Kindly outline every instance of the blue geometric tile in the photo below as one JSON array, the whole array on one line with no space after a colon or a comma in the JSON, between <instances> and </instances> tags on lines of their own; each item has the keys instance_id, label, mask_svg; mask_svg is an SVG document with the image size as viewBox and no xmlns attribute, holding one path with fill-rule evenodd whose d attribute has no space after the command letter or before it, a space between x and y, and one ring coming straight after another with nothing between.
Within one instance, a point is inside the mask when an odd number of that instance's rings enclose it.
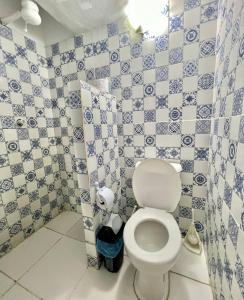
<instances>
[{"instance_id":1,"label":"blue geometric tile","mask_svg":"<svg viewBox=\"0 0 244 300\"><path fill-rule=\"evenodd\" d=\"M25 38L25 42L26 48L34 52L36 52L36 42L33 40L26 37Z\"/></svg>"},{"instance_id":2,"label":"blue geometric tile","mask_svg":"<svg viewBox=\"0 0 244 300\"><path fill-rule=\"evenodd\" d=\"M10 89L11 90L16 93L22 92L21 91L21 87L20 82L17 81L17 80L11 79L13 80L10 80L8 84Z\"/></svg>"},{"instance_id":3,"label":"blue geometric tile","mask_svg":"<svg viewBox=\"0 0 244 300\"><path fill-rule=\"evenodd\" d=\"M228 230L229 235L232 242L235 248L236 248L237 244L238 231L238 227L235 220L234 219L231 215L229 215Z\"/></svg>"},{"instance_id":4,"label":"blue geometric tile","mask_svg":"<svg viewBox=\"0 0 244 300\"><path fill-rule=\"evenodd\" d=\"M115 76L117 77L112 77L111 80L111 88L113 89L117 89L121 87L121 80L120 76Z\"/></svg>"},{"instance_id":5,"label":"blue geometric tile","mask_svg":"<svg viewBox=\"0 0 244 300\"><path fill-rule=\"evenodd\" d=\"M195 141L195 136L193 135L182 135L181 140L181 147L194 147Z\"/></svg>"},{"instance_id":6,"label":"blue geometric tile","mask_svg":"<svg viewBox=\"0 0 244 300\"><path fill-rule=\"evenodd\" d=\"M193 76L198 74L198 65L197 61L186 61L185 63L184 61L183 75L187 77Z\"/></svg>"},{"instance_id":7,"label":"blue geometric tile","mask_svg":"<svg viewBox=\"0 0 244 300\"><path fill-rule=\"evenodd\" d=\"M122 33L120 34L119 35L120 43L120 47L124 47L129 45L130 43L130 38L128 33Z\"/></svg>"},{"instance_id":8,"label":"blue geometric tile","mask_svg":"<svg viewBox=\"0 0 244 300\"><path fill-rule=\"evenodd\" d=\"M142 147L136 146L138 147L134 147L134 150L135 158L144 158L145 156L145 151L144 147Z\"/></svg>"},{"instance_id":9,"label":"blue geometric tile","mask_svg":"<svg viewBox=\"0 0 244 300\"><path fill-rule=\"evenodd\" d=\"M212 89L213 88L214 80L214 74L212 73L207 73L202 75L201 75L198 80L198 88L200 89L204 89L204 90L208 89Z\"/></svg>"},{"instance_id":10,"label":"blue geometric tile","mask_svg":"<svg viewBox=\"0 0 244 300\"><path fill-rule=\"evenodd\" d=\"M224 191L224 195L223 199L229 208L229 209L231 208L232 196L232 189L228 183L226 182L225 181Z\"/></svg>"},{"instance_id":11,"label":"blue geometric tile","mask_svg":"<svg viewBox=\"0 0 244 300\"><path fill-rule=\"evenodd\" d=\"M11 54L11 53L4 51L3 50L4 63L7 65L9 65L13 67L17 67L16 55Z\"/></svg>"},{"instance_id":12,"label":"blue geometric tile","mask_svg":"<svg viewBox=\"0 0 244 300\"><path fill-rule=\"evenodd\" d=\"M201 23L202 23L213 20L217 18L218 8L218 1L213 1L215 2L212 2L202 6L201 9Z\"/></svg>"},{"instance_id":13,"label":"blue geometric tile","mask_svg":"<svg viewBox=\"0 0 244 300\"><path fill-rule=\"evenodd\" d=\"M197 186L201 186L206 185L207 181L207 179L205 175L201 173L194 173L193 176L193 180L194 184L199 185Z\"/></svg>"},{"instance_id":14,"label":"blue geometric tile","mask_svg":"<svg viewBox=\"0 0 244 300\"><path fill-rule=\"evenodd\" d=\"M149 55L145 55L143 58L143 66L144 70L148 70L154 68L155 66L155 55L153 54L147 54Z\"/></svg>"},{"instance_id":15,"label":"blue geometric tile","mask_svg":"<svg viewBox=\"0 0 244 300\"><path fill-rule=\"evenodd\" d=\"M183 106L194 105L198 104L197 103L197 91L193 91L195 92L184 92L183 95Z\"/></svg>"},{"instance_id":16,"label":"blue geometric tile","mask_svg":"<svg viewBox=\"0 0 244 300\"><path fill-rule=\"evenodd\" d=\"M60 54L59 49L59 43L56 43L52 45L51 44L52 56L59 55Z\"/></svg>"},{"instance_id":17,"label":"blue geometric tile","mask_svg":"<svg viewBox=\"0 0 244 300\"><path fill-rule=\"evenodd\" d=\"M198 120L196 123L196 133L199 134L208 134L210 131L211 121L209 120Z\"/></svg>"},{"instance_id":18,"label":"blue geometric tile","mask_svg":"<svg viewBox=\"0 0 244 300\"><path fill-rule=\"evenodd\" d=\"M169 134L174 135L172 134L176 134L179 135L181 132L181 123L179 122L170 122L168 127L169 131Z\"/></svg>"},{"instance_id":19,"label":"blue geometric tile","mask_svg":"<svg viewBox=\"0 0 244 300\"><path fill-rule=\"evenodd\" d=\"M77 36L75 36L74 39L74 44L75 48L79 48L83 46L83 36L79 35Z\"/></svg>"},{"instance_id":20,"label":"blue geometric tile","mask_svg":"<svg viewBox=\"0 0 244 300\"><path fill-rule=\"evenodd\" d=\"M235 164L236 158L237 146L237 142L235 141L231 141L230 139L229 143L228 156L228 161L230 161L234 166Z\"/></svg>"},{"instance_id":21,"label":"blue geometric tile","mask_svg":"<svg viewBox=\"0 0 244 300\"><path fill-rule=\"evenodd\" d=\"M192 173L194 168L194 161L190 160L181 160L181 163L180 161L182 168L182 172Z\"/></svg>"},{"instance_id":22,"label":"blue geometric tile","mask_svg":"<svg viewBox=\"0 0 244 300\"><path fill-rule=\"evenodd\" d=\"M124 74L122 75L130 73L130 61L124 61L120 63L121 69L121 74Z\"/></svg>"},{"instance_id":23,"label":"blue geometric tile","mask_svg":"<svg viewBox=\"0 0 244 300\"><path fill-rule=\"evenodd\" d=\"M133 122L133 117L132 112L123 112L122 115L122 119L124 124L134 123Z\"/></svg>"},{"instance_id":24,"label":"blue geometric tile","mask_svg":"<svg viewBox=\"0 0 244 300\"><path fill-rule=\"evenodd\" d=\"M168 106L168 95L160 95L162 96L157 96L156 99L156 109L160 109L167 108Z\"/></svg>"},{"instance_id":25,"label":"blue geometric tile","mask_svg":"<svg viewBox=\"0 0 244 300\"><path fill-rule=\"evenodd\" d=\"M197 108L197 119L206 119L211 118L212 114L212 105L210 104L206 104L208 105L198 105Z\"/></svg>"},{"instance_id":26,"label":"blue geometric tile","mask_svg":"<svg viewBox=\"0 0 244 300\"><path fill-rule=\"evenodd\" d=\"M111 24L107 24L107 27L108 37L111 37L118 34L119 30L118 29L118 24L116 23L109 23Z\"/></svg>"},{"instance_id":27,"label":"blue geometric tile","mask_svg":"<svg viewBox=\"0 0 244 300\"><path fill-rule=\"evenodd\" d=\"M160 67L156 68L156 80L157 82L162 81L164 81L168 79L168 67L166 66L162 67Z\"/></svg>"},{"instance_id":28,"label":"blue geometric tile","mask_svg":"<svg viewBox=\"0 0 244 300\"><path fill-rule=\"evenodd\" d=\"M192 189L193 189L192 185L188 185L182 184L182 195L192 196Z\"/></svg>"},{"instance_id":29,"label":"blue geometric tile","mask_svg":"<svg viewBox=\"0 0 244 300\"><path fill-rule=\"evenodd\" d=\"M185 10L189 10L194 8L200 6L201 3L200 0L185 0L184 6L185 8Z\"/></svg>"},{"instance_id":30,"label":"blue geometric tile","mask_svg":"<svg viewBox=\"0 0 244 300\"><path fill-rule=\"evenodd\" d=\"M115 63L120 61L120 57L119 50L112 50L114 51L110 51L110 63Z\"/></svg>"},{"instance_id":31,"label":"blue geometric tile","mask_svg":"<svg viewBox=\"0 0 244 300\"><path fill-rule=\"evenodd\" d=\"M240 171L240 170L236 168L235 170L234 183L234 190L237 194L243 201L244 198L244 173Z\"/></svg>"},{"instance_id":32,"label":"blue geometric tile","mask_svg":"<svg viewBox=\"0 0 244 300\"><path fill-rule=\"evenodd\" d=\"M158 36L155 40L155 48L156 52L163 51L167 50L168 48L168 35L161 35L163 36Z\"/></svg>"},{"instance_id":33,"label":"blue geometric tile","mask_svg":"<svg viewBox=\"0 0 244 300\"><path fill-rule=\"evenodd\" d=\"M142 52L142 47L140 43L136 43L132 45L131 48L131 55L133 58L137 58L141 56Z\"/></svg>"},{"instance_id":34,"label":"blue geometric tile","mask_svg":"<svg viewBox=\"0 0 244 300\"><path fill-rule=\"evenodd\" d=\"M144 113L144 122L156 122L156 110L145 110Z\"/></svg>"},{"instance_id":35,"label":"blue geometric tile","mask_svg":"<svg viewBox=\"0 0 244 300\"><path fill-rule=\"evenodd\" d=\"M132 85L139 85L143 84L143 74L140 72L136 72L138 73L133 73L132 76Z\"/></svg>"},{"instance_id":36,"label":"blue geometric tile","mask_svg":"<svg viewBox=\"0 0 244 300\"><path fill-rule=\"evenodd\" d=\"M177 121L181 119L182 114L181 109L180 109L176 107L175 108L171 108L169 112L169 119L173 121Z\"/></svg>"},{"instance_id":37,"label":"blue geometric tile","mask_svg":"<svg viewBox=\"0 0 244 300\"><path fill-rule=\"evenodd\" d=\"M192 206L194 209L198 209L203 210L205 209L206 201L206 199L204 198L193 197L192 200Z\"/></svg>"},{"instance_id":38,"label":"blue geometric tile","mask_svg":"<svg viewBox=\"0 0 244 300\"><path fill-rule=\"evenodd\" d=\"M155 83L151 83L149 84L145 84L144 87L144 96L155 96Z\"/></svg>"},{"instance_id":39,"label":"blue geometric tile","mask_svg":"<svg viewBox=\"0 0 244 300\"><path fill-rule=\"evenodd\" d=\"M244 92L244 88L241 88L239 89L234 92L233 104L232 109L232 115L240 115L242 114L243 106Z\"/></svg>"},{"instance_id":40,"label":"blue geometric tile","mask_svg":"<svg viewBox=\"0 0 244 300\"><path fill-rule=\"evenodd\" d=\"M169 23L169 31L172 32L179 31L177 30L183 29L183 25L184 21L183 18L183 14L179 15L171 17L170 16Z\"/></svg>"},{"instance_id":41,"label":"blue geometric tile","mask_svg":"<svg viewBox=\"0 0 244 300\"><path fill-rule=\"evenodd\" d=\"M0 36L1 36L7 39L12 40L13 40L12 29L6 26L4 26L0 24Z\"/></svg>"},{"instance_id":42,"label":"blue geometric tile","mask_svg":"<svg viewBox=\"0 0 244 300\"><path fill-rule=\"evenodd\" d=\"M154 148L156 140L156 136L154 135L146 135L144 136L145 142L145 146L153 146Z\"/></svg>"},{"instance_id":43,"label":"blue geometric tile","mask_svg":"<svg viewBox=\"0 0 244 300\"><path fill-rule=\"evenodd\" d=\"M2 63L0 63L0 76L3 77L7 77L6 69L4 64Z\"/></svg>"},{"instance_id":44,"label":"blue geometric tile","mask_svg":"<svg viewBox=\"0 0 244 300\"><path fill-rule=\"evenodd\" d=\"M174 94L181 93L183 88L183 83L182 79L177 79L173 80L170 80L169 85L169 92L170 94Z\"/></svg>"},{"instance_id":45,"label":"blue geometric tile","mask_svg":"<svg viewBox=\"0 0 244 300\"><path fill-rule=\"evenodd\" d=\"M208 148L195 148L194 160L206 161L208 160L209 150Z\"/></svg>"},{"instance_id":46,"label":"blue geometric tile","mask_svg":"<svg viewBox=\"0 0 244 300\"><path fill-rule=\"evenodd\" d=\"M187 207L179 206L179 216L183 218L191 219L192 217L192 209L189 207Z\"/></svg>"},{"instance_id":47,"label":"blue geometric tile","mask_svg":"<svg viewBox=\"0 0 244 300\"><path fill-rule=\"evenodd\" d=\"M139 135L143 135L144 133L144 124L135 124L134 127L134 134Z\"/></svg>"},{"instance_id":48,"label":"blue geometric tile","mask_svg":"<svg viewBox=\"0 0 244 300\"><path fill-rule=\"evenodd\" d=\"M124 146L133 146L133 136L131 135L124 135Z\"/></svg>"},{"instance_id":49,"label":"blue geometric tile","mask_svg":"<svg viewBox=\"0 0 244 300\"><path fill-rule=\"evenodd\" d=\"M159 135L165 135L169 133L168 128L168 122L158 122L160 123L156 123L156 134Z\"/></svg>"},{"instance_id":50,"label":"blue geometric tile","mask_svg":"<svg viewBox=\"0 0 244 300\"><path fill-rule=\"evenodd\" d=\"M143 99L139 98L135 98L134 100L133 98L133 111L143 111L144 109L144 103Z\"/></svg>"},{"instance_id":51,"label":"blue geometric tile","mask_svg":"<svg viewBox=\"0 0 244 300\"><path fill-rule=\"evenodd\" d=\"M182 62L183 58L183 52L181 47L176 48L172 49L171 48L169 55L169 60L170 64L176 64Z\"/></svg>"},{"instance_id":52,"label":"blue geometric tile","mask_svg":"<svg viewBox=\"0 0 244 300\"><path fill-rule=\"evenodd\" d=\"M200 46L200 57L206 57L215 55L215 45L216 41L215 38L211 38L213 39L209 39L201 41Z\"/></svg>"},{"instance_id":53,"label":"blue geometric tile","mask_svg":"<svg viewBox=\"0 0 244 300\"><path fill-rule=\"evenodd\" d=\"M132 91L131 87L126 87L122 89L122 98L126 100L130 99L132 95Z\"/></svg>"},{"instance_id":54,"label":"blue geometric tile","mask_svg":"<svg viewBox=\"0 0 244 300\"><path fill-rule=\"evenodd\" d=\"M199 41L199 25L195 26L194 26L190 28L185 28L184 31L184 42L185 44L189 44L194 43Z\"/></svg>"},{"instance_id":55,"label":"blue geometric tile","mask_svg":"<svg viewBox=\"0 0 244 300\"><path fill-rule=\"evenodd\" d=\"M77 67L78 71L81 71L85 69L85 63L83 58L82 60L78 60L77 63ZM60 76L61 74L61 68L60 70ZM57 72L57 67L56 70ZM55 73L57 74L56 71Z\"/></svg>"},{"instance_id":56,"label":"blue geometric tile","mask_svg":"<svg viewBox=\"0 0 244 300\"><path fill-rule=\"evenodd\" d=\"M239 55L240 59L243 59L244 57L244 35L241 39L239 49Z\"/></svg>"},{"instance_id":57,"label":"blue geometric tile","mask_svg":"<svg viewBox=\"0 0 244 300\"><path fill-rule=\"evenodd\" d=\"M244 116L242 116L240 120L239 135L239 141L240 143L244 143Z\"/></svg>"}]
</instances>

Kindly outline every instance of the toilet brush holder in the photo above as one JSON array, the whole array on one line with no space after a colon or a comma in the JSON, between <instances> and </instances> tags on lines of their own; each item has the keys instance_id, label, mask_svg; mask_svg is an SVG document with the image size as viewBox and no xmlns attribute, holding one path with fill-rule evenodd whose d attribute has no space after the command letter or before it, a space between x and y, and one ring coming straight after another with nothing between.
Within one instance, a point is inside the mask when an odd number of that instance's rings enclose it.
<instances>
[{"instance_id":1,"label":"toilet brush holder","mask_svg":"<svg viewBox=\"0 0 244 300\"><path fill-rule=\"evenodd\" d=\"M186 235L183 243L186 248L190 251L196 254L200 255L202 251L202 243L199 236L194 224L194 210L192 213L192 218L193 218L190 226Z\"/></svg>"}]
</instances>

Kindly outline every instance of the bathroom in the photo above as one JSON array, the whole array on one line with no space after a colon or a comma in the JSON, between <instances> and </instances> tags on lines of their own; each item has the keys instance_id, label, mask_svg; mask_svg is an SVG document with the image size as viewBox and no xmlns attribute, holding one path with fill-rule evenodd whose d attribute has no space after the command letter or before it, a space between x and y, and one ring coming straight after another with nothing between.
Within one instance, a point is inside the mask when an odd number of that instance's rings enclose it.
<instances>
[{"instance_id":1,"label":"bathroom","mask_svg":"<svg viewBox=\"0 0 244 300\"><path fill-rule=\"evenodd\" d=\"M0 299L7 300L115 299L148 300L244 300L244 49L244 0L238 0L44 0L0 0ZM109 244L99 240L105 227L110 238L120 245L120 250L116 257L107 259L101 247ZM109 262L116 261L119 267L111 272Z\"/></svg>"}]
</instances>

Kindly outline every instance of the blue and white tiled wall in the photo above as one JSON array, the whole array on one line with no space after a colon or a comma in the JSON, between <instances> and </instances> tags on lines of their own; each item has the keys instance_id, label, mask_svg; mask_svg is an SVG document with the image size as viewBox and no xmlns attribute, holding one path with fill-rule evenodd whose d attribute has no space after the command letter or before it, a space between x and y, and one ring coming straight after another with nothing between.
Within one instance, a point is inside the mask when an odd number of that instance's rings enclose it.
<instances>
[{"instance_id":1,"label":"blue and white tiled wall","mask_svg":"<svg viewBox=\"0 0 244 300\"><path fill-rule=\"evenodd\" d=\"M117 97L119 147L121 174L121 212L125 219L129 217L135 203L131 183L131 179L135 164L139 160L151 157L159 157L163 159L171 159L180 161L183 167L182 178L183 185L181 202L175 213L177 219L183 232L187 229L191 219L191 207L195 209L196 226L202 234L204 226L204 209L206 204L207 186L207 175L210 122L212 114L212 92L214 81L215 49L215 42L217 11L217 1L196 0L175 1L162 1L162 18L168 17L168 24L166 28L162 28L162 34L154 39L149 32L141 43L130 39L124 20L100 28L60 43L55 44L47 49L49 73L51 84L51 92L59 99L56 103L63 105L64 101L64 86L67 82L79 79L84 80L90 80L109 77L111 84L111 93ZM73 183L72 178L67 180L67 191L72 189Z\"/></svg>"},{"instance_id":2,"label":"blue and white tiled wall","mask_svg":"<svg viewBox=\"0 0 244 300\"><path fill-rule=\"evenodd\" d=\"M96 203L96 182L101 187L106 186L112 189L115 195L113 212L117 213L120 199L120 174L118 144L116 98L110 94L102 92L83 81L76 80L68 83L68 96L66 100L67 108L67 114L70 119L70 127L72 132L74 153L73 162L73 170L78 182L77 191L80 196L80 202L78 206L82 212L82 215L85 232L86 248L88 259L88 264L97 268L99 267L99 261L96 250L95 241L96 231L102 223L106 223L110 214L105 210L101 210Z\"/></svg>"},{"instance_id":3,"label":"blue and white tiled wall","mask_svg":"<svg viewBox=\"0 0 244 300\"><path fill-rule=\"evenodd\" d=\"M0 257L37 230L52 218L56 216L63 207L63 201L59 171L59 159L56 146L58 142L54 128L57 121L53 116L53 109L54 101L50 96L50 83L46 60L46 54L44 46L6 27L0 25L0 145Z\"/></svg>"},{"instance_id":4,"label":"blue and white tiled wall","mask_svg":"<svg viewBox=\"0 0 244 300\"><path fill-rule=\"evenodd\" d=\"M86 152L86 160L88 177L89 181L90 201L93 213L91 217L93 220L93 228L92 228L94 235L101 224L106 224L112 211L118 213L120 202L120 174L119 157L118 144L117 121L117 106L116 98L108 93L104 93L84 82L81 82L81 97L83 116L83 121L84 141ZM115 195L114 204L111 212L99 208L96 203L96 182L101 187L105 186L111 189ZM88 248L88 254L92 257L96 258L96 249L95 245L90 244ZM87 216L85 211L82 211L84 220ZM93 253L89 253L89 251L93 251Z\"/></svg>"},{"instance_id":5,"label":"blue and white tiled wall","mask_svg":"<svg viewBox=\"0 0 244 300\"><path fill-rule=\"evenodd\" d=\"M195 209L196 227L202 233L206 227L204 236L215 299L242 299L244 295L243 277L244 219L243 209L244 181L243 151L244 135L243 97L244 57L243 1L219 0L219 13L217 7L217 1L201 0L162 1L162 18L168 17L168 25L159 37L153 38L149 32L141 43L131 40L122 20L46 48L6 27L0 26L0 100L1 112L0 135L0 248L1 255L24 239L64 208L82 211L87 241L90 233L94 232L94 213L92 209L88 171L82 159L86 160L82 113L78 114L79 122L74 120L69 111L78 109L74 106L81 89L78 80L89 80L110 77L111 93L117 97L118 122L118 145L121 186L120 212L125 218L129 217L135 203L131 183L131 178L135 164L139 160L151 157L179 160L183 166L182 179L183 184L181 201L175 215L183 232L187 229L191 218L191 208ZM89 256L90 264L98 264L92 249ZM70 81L72 95L68 95L67 85ZM19 118L24 122L21 128L16 124ZM217 55L215 58L215 42L217 46ZM216 24L218 20L217 37L216 42ZM94 234L90 244L94 246ZM215 88L213 94L215 72ZM206 221L204 214L206 207Z\"/></svg>"},{"instance_id":6,"label":"blue and white tiled wall","mask_svg":"<svg viewBox=\"0 0 244 300\"><path fill-rule=\"evenodd\" d=\"M244 299L244 177L244 1L226 0L219 3L217 34L215 79L213 116L210 137L207 210L205 243L208 256L208 262L210 275L215 299L230 300Z\"/></svg>"}]
</instances>

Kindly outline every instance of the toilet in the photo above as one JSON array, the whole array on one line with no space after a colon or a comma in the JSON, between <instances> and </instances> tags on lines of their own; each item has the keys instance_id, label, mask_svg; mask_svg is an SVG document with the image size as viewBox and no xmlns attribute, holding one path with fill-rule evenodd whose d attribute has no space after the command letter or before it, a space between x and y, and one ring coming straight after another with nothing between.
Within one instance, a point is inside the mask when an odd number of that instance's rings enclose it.
<instances>
[{"instance_id":1,"label":"toilet","mask_svg":"<svg viewBox=\"0 0 244 300\"><path fill-rule=\"evenodd\" d=\"M181 193L181 185L180 174L181 168L180 164L167 162L159 159L147 159L137 164L133 175L132 182L133 189L136 200L140 208L132 215L126 224L124 230L124 243L129 259L136 269L136 273L134 283L135 292L140 300L164 300L168 298L170 284L168 271L172 268L176 261L182 245L181 234L177 223L171 213L175 210L180 199Z\"/></svg>"}]
</instances>

